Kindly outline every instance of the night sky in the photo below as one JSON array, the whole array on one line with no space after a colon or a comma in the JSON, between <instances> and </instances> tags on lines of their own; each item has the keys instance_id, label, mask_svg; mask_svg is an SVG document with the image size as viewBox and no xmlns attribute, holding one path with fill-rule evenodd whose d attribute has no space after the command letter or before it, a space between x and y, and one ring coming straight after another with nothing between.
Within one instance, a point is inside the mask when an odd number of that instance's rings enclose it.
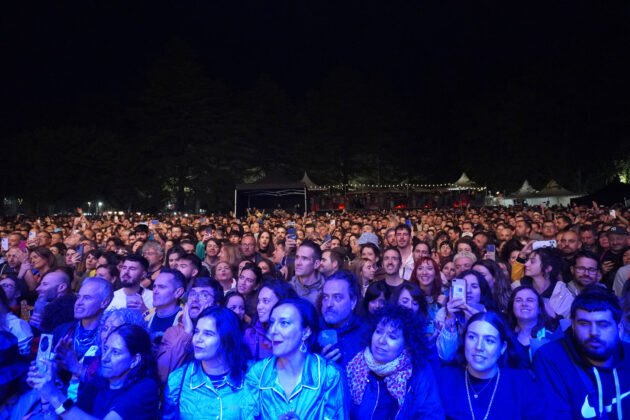
<instances>
[{"instance_id":1,"label":"night sky","mask_svg":"<svg viewBox=\"0 0 630 420\"><path fill-rule=\"evenodd\" d=\"M493 188L516 189L525 177L539 189L552 177L574 191L589 191L612 179L618 170L613 162L630 157L628 98L629 94L630 9L628 4L557 2L283 2L143 1L107 2L14 2L2 12L4 138L28 149L10 157L10 173L2 193L42 202L81 200L98 195L112 201L137 201L150 196L157 207L179 192L218 197L257 170L281 169L293 177L307 169L317 183L359 180L374 182L453 182L464 169L470 177ZM226 191L194 180L195 173L181 168L185 162L200 173L222 171ZM228 171L214 148L227 144L236 149L225 152L225 160L240 162ZM192 155L215 156L215 161L196 162ZM164 168L165 176L151 179L155 167ZM130 179L138 183L135 193L126 192ZM50 181L45 189L40 186L42 175ZM39 168L24 175L24 165ZM184 150L174 156L170 147Z\"/></svg>"}]
</instances>

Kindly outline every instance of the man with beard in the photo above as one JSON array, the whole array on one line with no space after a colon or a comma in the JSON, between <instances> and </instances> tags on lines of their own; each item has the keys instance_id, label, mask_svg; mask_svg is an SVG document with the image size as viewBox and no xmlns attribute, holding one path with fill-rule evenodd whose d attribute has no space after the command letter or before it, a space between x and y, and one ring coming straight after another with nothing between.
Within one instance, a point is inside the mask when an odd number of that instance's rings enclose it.
<instances>
[{"instance_id":1,"label":"man with beard","mask_svg":"<svg viewBox=\"0 0 630 420\"><path fill-rule=\"evenodd\" d=\"M325 278L319 271L321 263L322 255L321 248L314 242L306 239L297 250L295 258L295 276L291 279L290 284L299 296L310 301L313 305L317 307L319 298Z\"/></svg>"},{"instance_id":2,"label":"man with beard","mask_svg":"<svg viewBox=\"0 0 630 420\"><path fill-rule=\"evenodd\" d=\"M622 312L617 298L609 289L590 285L581 292L573 302L571 309L572 326L565 333L562 339L552 341L542 346L534 355L534 370L547 398L549 418L557 420L598 419L621 419L624 413L630 413L630 344L621 342L619 334L619 328Z\"/></svg>"},{"instance_id":3,"label":"man with beard","mask_svg":"<svg viewBox=\"0 0 630 420\"><path fill-rule=\"evenodd\" d=\"M582 248L582 244L577 233L571 230L568 230L561 233L559 242L558 247L562 254L564 260L570 265L574 263L576 253Z\"/></svg>"},{"instance_id":4,"label":"man with beard","mask_svg":"<svg viewBox=\"0 0 630 420\"><path fill-rule=\"evenodd\" d=\"M122 288L114 292L114 296L108 309L125 308L135 309L143 313L149 309L153 308L153 295L152 291L141 287L141 281L145 278L148 267L148 262L144 257L133 254L127 256L123 259L120 271L120 280Z\"/></svg>"},{"instance_id":5,"label":"man with beard","mask_svg":"<svg viewBox=\"0 0 630 420\"><path fill-rule=\"evenodd\" d=\"M567 284L567 288L575 298L583 289L592 284L596 284L603 287L599 282L602 276L600 264L596 254L588 251L579 251L575 257L575 263L569 268L574 279Z\"/></svg>"},{"instance_id":6,"label":"man with beard","mask_svg":"<svg viewBox=\"0 0 630 420\"><path fill-rule=\"evenodd\" d=\"M607 231L607 235L609 244L609 249L604 252L600 258L602 265L603 276L602 283L608 287L612 288L615 274L619 268L623 266L622 259L623 251L627 245L628 232L626 228L622 226L613 226Z\"/></svg>"},{"instance_id":7,"label":"man with beard","mask_svg":"<svg viewBox=\"0 0 630 420\"><path fill-rule=\"evenodd\" d=\"M395 232L397 247L401 255L401 266L399 270L400 277L408 281L413 271L414 265L414 260L412 251L411 228L405 224L399 224L396 228Z\"/></svg>"},{"instance_id":8,"label":"man with beard","mask_svg":"<svg viewBox=\"0 0 630 420\"><path fill-rule=\"evenodd\" d=\"M49 333L62 324L70 321L74 319L74 307L76 299L75 295L70 291L70 278L63 270L56 270L45 275L37 289L38 295L38 300L35 305L35 308L44 308L40 311L34 310L29 323L45 333Z\"/></svg>"},{"instance_id":9,"label":"man with beard","mask_svg":"<svg viewBox=\"0 0 630 420\"><path fill-rule=\"evenodd\" d=\"M582 244L582 249L590 252L598 253L598 236L596 227L593 225L581 225L579 229L579 237Z\"/></svg>"},{"instance_id":10,"label":"man with beard","mask_svg":"<svg viewBox=\"0 0 630 420\"><path fill-rule=\"evenodd\" d=\"M179 323L167 329L164 333L156 352L156 356L158 367L158 371L161 381L165 383L169 374L183 364L190 354L189 349L194 330L194 324L201 312L208 307L221 304L224 295L222 286L216 280L206 277L194 278L191 288L188 292L188 299L184 309Z\"/></svg>"},{"instance_id":11,"label":"man with beard","mask_svg":"<svg viewBox=\"0 0 630 420\"><path fill-rule=\"evenodd\" d=\"M257 264L262 260L262 256L256 250L256 239L252 233L247 233L243 235L240 244L240 248L244 259L245 259L255 264Z\"/></svg>"},{"instance_id":12,"label":"man with beard","mask_svg":"<svg viewBox=\"0 0 630 420\"><path fill-rule=\"evenodd\" d=\"M390 291L391 300L394 304L394 296L398 296L398 292L406 282L403 278L401 278L399 273L401 264L401 255L398 249L393 247L390 247L385 250L383 254L383 268L385 272L385 284Z\"/></svg>"},{"instance_id":13,"label":"man with beard","mask_svg":"<svg viewBox=\"0 0 630 420\"><path fill-rule=\"evenodd\" d=\"M326 279L323 287L321 303L321 313L329 334L333 330L336 337L336 344L326 344L321 350L321 354L326 358L337 362L342 368L344 372L347 364L356 354L366 346L369 333L369 324L355 314L355 309L361 297L358 282L354 275L345 269L336 272ZM321 332L320 337L327 332Z\"/></svg>"},{"instance_id":14,"label":"man with beard","mask_svg":"<svg viewBox=\"0 0 630 420\"><path fill-rule=\"evenodd\" d=\"M150 288L163 268L164 254L164 248L162 244L152 240L145 243L142 248L142 256L147 259L148 263L147 276L141 283L144 288Z\"/></svg>"}]
</instances>

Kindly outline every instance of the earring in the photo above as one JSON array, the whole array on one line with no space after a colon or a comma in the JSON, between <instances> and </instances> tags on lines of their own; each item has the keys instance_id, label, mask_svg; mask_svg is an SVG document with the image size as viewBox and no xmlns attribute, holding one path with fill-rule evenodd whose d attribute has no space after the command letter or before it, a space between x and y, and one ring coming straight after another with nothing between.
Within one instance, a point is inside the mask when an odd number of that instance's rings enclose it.
<instances>
[{"instance_id":1,"label":"earring","mask_svg":"<svg viewBox=\"0 0 630 420\"><path fill-rule=\"evenodd\" d=\"M302 353L306 353L308 351L307 347L305 343L305 341L302 341L300 348L300 350Z\"/></svg>"}]
</instances>

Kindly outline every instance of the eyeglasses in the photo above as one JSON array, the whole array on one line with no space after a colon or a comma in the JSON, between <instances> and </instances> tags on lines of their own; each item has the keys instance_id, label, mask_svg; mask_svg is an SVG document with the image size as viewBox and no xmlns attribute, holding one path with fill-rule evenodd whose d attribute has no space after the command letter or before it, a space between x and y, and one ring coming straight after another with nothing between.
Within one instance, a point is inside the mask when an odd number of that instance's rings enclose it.
<instances>
[{"instance_id":1,"label":"eyeglasses","mask_svg":"<svg viewBox=\"0 0 630 420\"><path fill-rule=\"evenodd\" d=\"M573 269L578 273L584 273L585 271L589 273L590 274L595 274L599 271L598 268L578 266L577 266Z\"/></svg>"},{"instance_id":2,"label":"eyeglasses","mask_svg":"<svg viewBox=\"0 0 630 420\"><path fill-rule=\"evenodd\" d=\"M208 291L203 291L197 292L191 289L188 293L188 298L190 299L197 298L200 300L207 300L211 298L214 298L214 294Z\"/></svg>"}]
</instances>

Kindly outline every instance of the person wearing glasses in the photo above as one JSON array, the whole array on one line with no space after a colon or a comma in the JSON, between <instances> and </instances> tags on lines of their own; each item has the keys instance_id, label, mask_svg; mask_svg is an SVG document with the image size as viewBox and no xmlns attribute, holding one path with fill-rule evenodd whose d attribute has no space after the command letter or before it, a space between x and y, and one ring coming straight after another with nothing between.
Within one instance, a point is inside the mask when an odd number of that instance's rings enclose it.
<instances>
[{"instance_id":1,"label":"person wearing glasses","mask_svg":"<svg viewBox=\"0 0 630 420\"><path fill-rule=\"evenodd\" d=\"M164 259L164 248L162 244L156 241L147 241L142 248L142 256L148 261L149 265L147 270L146 277L141 283L142 286L149 289L153 284L163 268L162 263Z\"/></svg>"},{"instance_id":2,"label":"person wearing glasses","mask_svg":"<svg viewBox=\"0 0 630 420\"><path fill-rule=\"evenodd\" d=\"M605 287L604 285L600 283L602 276L601 264L596 254L590 251L580 251L575 256L575 262L570 268L573 278L573 280L568 283L567 288L571 294L575 297L586 287L592 284L596 284Z\"/></svg>"},{"instance_id":3,"label":"person wearing glasses","mask_svg":"<svg viewBox=\"0 0 630 420\"><path fill-rule=\"evenodd\" d=\"M192 338L194 330L194 325L203 309L213 306L220 305L224 296L223 288L216 280L206 277L199 277L194 279L190 289L187 294L187 300L178 323L166 329L158 346L156 355L160 380L165 383L170 373L192 358L190 351Z\"/></svg>"}]
</instances>

